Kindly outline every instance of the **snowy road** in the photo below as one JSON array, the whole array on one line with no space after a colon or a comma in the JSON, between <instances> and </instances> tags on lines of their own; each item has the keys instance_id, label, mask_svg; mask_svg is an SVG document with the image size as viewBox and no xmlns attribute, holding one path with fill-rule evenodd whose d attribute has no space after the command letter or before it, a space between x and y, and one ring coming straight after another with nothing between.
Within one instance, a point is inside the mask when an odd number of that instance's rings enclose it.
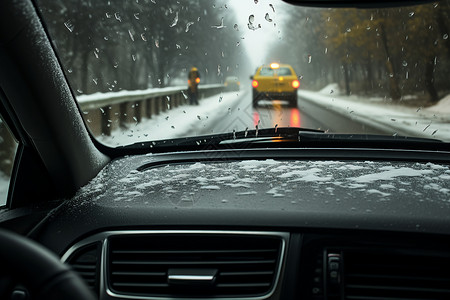
<instances>
[{"instance_id":1,"label":"snowy road","mask_svg":"<svg viewBox=\"0 0 450 300\"><path fill-rule=\"evenodd\" d=\"M329 132L352 133L386 134L384 131L365 125L352 116L344 116L300 97L299 98L297 108L290 108L287 101L273 101L261 100L257 108L252 107L251 93L248 90L239 95L239 99L232 104L229 108L227 116L221 118L212 124L213 127L204 128L200 133L205 134L224 132L231 132L234 130L242 130L254 128L259 123L259 128L284 127L300 127L318 129L324 130Z\"/></svg>"},{"instance_id":2,"label":"snowy road","mask_svg":"<svg viewBox=\"0 0 450 300\"><path fill-rule=\"evenodd\" d=\"M101 141L114 146L146 141L229 132L255 128L257 124L259 128L286 127L300 127L324 130L328 132L372 134L378 134L416 136L436 138L448 141L450 134L449 130L450 114L448 110L440 108L439 112L433 111L433 107L422 109L409 108L404 106L386 104L382 102L374 102L370 99L356 99L340 96L335 92L316 92L300 90L297 108L290 108L286 101L273 101L261 100L256 108L252 107L251 91L248 89L237 92L227 92L202 99L199 106L182 106L164 112L149 119L143 119L138 123L129 125L127 129L113 131L112 135L100 137ZM448 100L443 99L441 106Z\"/></svg>"}]
</instances>

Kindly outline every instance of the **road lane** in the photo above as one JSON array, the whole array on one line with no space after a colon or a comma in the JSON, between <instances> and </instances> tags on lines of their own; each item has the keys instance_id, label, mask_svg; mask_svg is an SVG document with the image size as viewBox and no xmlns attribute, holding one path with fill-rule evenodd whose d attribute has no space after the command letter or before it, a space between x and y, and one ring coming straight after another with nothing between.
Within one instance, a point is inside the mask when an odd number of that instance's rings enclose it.
<instances>
[{"instance_id":1,"label":"road lane","mask_svg":"<svg viewBox=\"0 0 450 300\"><path fill-rule=\"evenodd\" d=\"M299 97L297 108L292 108L288 106L288 102L280 100L269 101L267 100L261 100L255 109L252 105L251 93L247 90L239 92L240 100L229 106L227 116L214 122L214 128L205 128L201 134L206 134L239 131L247 129L254 129L257 124L259 128L284 127L302 127L306 128L319 129L330 132L343 133L384 134L390 134L368 126L358 122L349 112L349 116L344 116L331 110L329 110Z\"/></svg>"}]
</instances>

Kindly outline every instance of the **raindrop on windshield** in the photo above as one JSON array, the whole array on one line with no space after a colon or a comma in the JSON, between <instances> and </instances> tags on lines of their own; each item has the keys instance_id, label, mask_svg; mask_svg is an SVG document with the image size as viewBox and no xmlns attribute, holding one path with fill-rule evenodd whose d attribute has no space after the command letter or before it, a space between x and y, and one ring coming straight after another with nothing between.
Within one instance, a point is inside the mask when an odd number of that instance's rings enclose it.
<instances>
[{"instance_id":1,"label":"raindrop on windshield","mask_svg":"<svg viewBox=\"0 0 450 300\"><path fill-rule=\"evenodd\" d=\"M156 1L157 0L150 0L152 3L157 4Z\"/></svg>"},{"instance_id":2,"label":"raindrop on windshield","mask_svg":"<svg viewBox=\"0 0 450 300\"><path fill-rule=\"evenodd\" d=\"M219 99L219 103L221 103L223 99L223 95L220 95Z\"/></svg>"},{"instance_id":3,"label":"raindrop on windshield","mask_svg":"<svg viewBox=\"0 0 450 300\"><path fill-rule=\"evenodd\" d=\"M136 55L132 54L131 56L133 61L136 61L137 59Z\"/></svg>"},{"instance_id":4,"label":"raindrop on windshield","mask_svg":"<svg viewBox=\"0 0 450 300\"><path fill-rule=\"evenodd\" d=\"M98 51L94 51L94 54L97 59L99 58L99 56L97 52Z\"/></svg>"},{"instance_id":5,"label":"raindrop on windshield","mask_svg":"<svg viewBox=\"0 0 450 300\"><path fill-rule=\"evenodd\" d=\"M237 130L233 129L233 140L237 139L236 138L236 131Z\"/></svg>"},{"instance_id":6,"label":"raindrop on windshield","mask_svg":"<svg viewBox=\"0 0 450 300\"><path fill-rule=\"evenodd\" d=\"M159 41L157 40L155 40L155 45L158 49L159 47Z\"/></svg>"},{"instance_id":7,"label":"raindrop on windshield","mask_svg":"<svg viewBox=\"0 0 450 300\"><path fill-rule=\"evenodd\" d=\"M186 92L182 91L181 92L183 96L187 101L188 97L185 93Z\"/></svg>"},{"instance_id":8,"label":"raindrop on windshield","mask_svg":"<svg viewBox=\"0 0 450 300\"><path fill-rule=\"evenodd\" d=\"M238 26L237 24L234 24L233 28L237 31L239 31Z\"/></svg>"},{"instance_id":9,"label":"raindrop on windshield","mask_svg":"<svg viewBox=\"0 0 450 300\"><path fill-rule=\"evenodd\" d=\"M93 78L92 80L97 86L98 82L98 79L97 78Z\"/></svg>"},{"instance_id":10,"label":"raindrop on windshield","mask_svg":"<svg viewBox=\"0 0 450 300\"><path fill-rule=\"evenodd\" d=\"M266 21L270 22L274 21L270 18L269 13L267 13L266 12L265 19Z\"/></svg>"},{"instance_id":11,"label":"raindrop on windshield","mask_svg":"<svg viewBox=\"0 0 450 300\"><path fill-rule=\"evenodd\" d=\"M275 10L273 5L271 4L268 5L272 8L272 9L275 14Z\"/></svg>"},{"instance_id":12,"label":"raindrop on windshield","mask_svg":"<svg viewBox=\"0 0 450 300\"><path fill-rule=\"evenodd\" d=\"M277 132L278 124L275 124L275 128L274 126L275 130L275 134Z\"/></svg>"},{"instance_id":13,"label":"raindrop on windshield","mask_svg":"<svg viewBox=\"0 0 450 300\"><path fill-rule=\"evenodd\" d=\"M131 31L132 30L128 30L129 35L131 40L134 42L134 37Z\"/></svg>"},{"instance_id":14,"label":"raindrop on windshield","mask_svg":"<svg viewBox=\"0 0 450 300\"><path fill-rule=\"evenodd\" d=\"M105 41L108 41L109 39L106 35L104 38Z\"/></svg>"},{"instance_id":15,"label":"raindrop on windshield","mask_svg":"<svg viewBox=\"0 0 450 300\"><path fill-rule=\"evenodd\" d=\"M200 120L201 120L201 116L197 115L197 119Z\"/></svg>"},{"instance_id":16,"label":"raindrop on windshield","mask_svg":"<svg viewBox=\"0 0 450 300\"><path fill-rule=\"evenodd\" d=\"M112 17L112 14L110 14L107 12L105 13L106 17L107 19L108 17L108 19Z\"/></svg>"},{"instance_id":17,"label":"raindrop on windshield","mask_svg":"<svg viewBox=\"0 0 450 300\"><path fill-rule=\"evenodd\" d=\"M188 22L186 25L185 33L186 32L188 32L190 27L190 26L194 24L194 22Z\"/></svg>"},{"instance_id":18,"label":"raindrop on windshield","mask_svg":"<svg viewBox=\"0 0 450 300\"><path fill-rule=\"evenodd\" d=\"M219 76L221 72L221 67L222 66L218 65L217 70L217 75Z\"/></svg>"},{"instance_id":19,"label":"raindrop on windshield","mask_svg":"<svg viewBox=\"0 0 450 300\"><path fill-rule=\"evenodd\" d=\"M141 38L143 41L147 41L147 38L146 38L144 33L141 34Z\"/></svg>"},{"instance_id":20,"label":"raindrop on windshield","mask_svg":"<svg viewBox=\"0 0 450 300\"><path fill-rule=\"evenodd\" d=\"M74 26L71 21L72 20L67 20L69 21L64 22L65 27L71 32L73 32L74 28Z\"/></svg>"},{"instance_id":21,"label":"raindrop on windshield","mask_svg":"<svg viewBox=\"0 0 450 300\"><path fill-rule=\"evenodd\" d=\"M181 46L178 44L176 44L176 48L179 49L181 49Z\"/></svg>"},{"instance_id":22,"label":"raindrop on windshield","mask_svg":"<svg viewBox=\"0 0 450 300\"><path fill-rule=\"evenodd\" d=\"M226 26L224 24L224 19L222 16L221 21L219 25L212 25L211 28L215 28L219 29L226 28Z\"/></svg>"},{"instance_id":23,"label":"raindrop on windshield","mask_svg":"<svg viewBox=\"0 0 450 300\"><path fill-rule=\"evenodd\" d=\"M72 73L74 71L71 69L66 70L69 72L67 73Z\"/></svg>"},{"instance_id":24,"label":"raindrop on windshield","mask_svg":"<svg viewBox=\"0 0 450 300\"><path fill-rule=\"evenodd\" d=\"M228 108L228 114L231 115L231 108Z\"/></svg>"},{"instance_id":25,"label":"raindrop on windshield","mask_svg":"<svg viewBox=\"0 0 450 300\"><path fill-rule=\"evenodd\" d=\"M236 46L240 46L240 42L238 41L236 44Z\"/></svg>"},{"instance_id":26,"label":"raindrop on windshield","mask_svg":"<svg viewBox=\"0 0 450 300\"><path fill-rule=\"evenodd\" d=\"M447 40L449 36L448 34L444 34L443 37L444 40Z\"/></svg>"},{"instance_id":27,"label":"raindrop on windshield","mask_svg":"<svg viewBox=\"0 0 450 300\"><path fill-rule=\"evenodd\" d=\"M136 20L139 20L139 13L135 13L134 16Z\"/></svg>"},{"instance_id":28,"label":"raindrop on windshield","mask_svg":"<svg viewBox=\"0 0 450 300\"><path fill-rule=\"evenodd\" d=\"M415 13L413 12L411 12L408 14L410 18L411 17L414 16Z\"/></svg>"},{"instance_id":29,"label":"raindrop on windshield","mask_svg":"<svg viewBox=\"0 0 450 300\"><path fill-rule=\"evenodd\" d=\"M258 0L254 0L254 3L257 4L258 2Z\"/></svg>"},{"instance_id":30,"label":"raindrop on windshield","mask_svg":"<svg viewBox=\"0 0 450 300\"><path fill-rule=\"evenodd\" d=\"M117 11L114 15L116 20L118 20L120 23L122 21L120 16L118 12Z\"/></svg>"},{"instance_id":31,"label":"raindrop on windshield","mask_svg":"<svg viewBox=\"0 0 450 300\"><path fill-rule=\"evenodd\" d=\"M308 55L308 63L310 64L312 60L312 56L310 55Z\"/></svg>"},{"instance_id":32,"label":"raindrop on windshield","mask_svg":"<svg viewBox=\"0 0 450 300\"><path fill-rule=\"evenodd\" d=\"M408 64L406 61L403 61L402 64L405 68Z\"/></svg>"},{"instance_id":33,"label":"raindrop on windshield","mask_svg":"<svg viewBox=\"0 0 450 300\"><path fill-rule=\"evenodd\" d=\"M171 27L173 27L177 25L178 21L178 11L177 13L176 11L175 16L170 26Z\"/></svg>"},{"instance_id":34,"label":"raindrop on windshield","mask_svg":"<svg viewBox=\"0 0 450 300\"><path fill-rule=\"evenodd\" d=\"M248 132L248 128L247 126L244 133L244 137L247 137Z\"/></svg>"}]
</instances>

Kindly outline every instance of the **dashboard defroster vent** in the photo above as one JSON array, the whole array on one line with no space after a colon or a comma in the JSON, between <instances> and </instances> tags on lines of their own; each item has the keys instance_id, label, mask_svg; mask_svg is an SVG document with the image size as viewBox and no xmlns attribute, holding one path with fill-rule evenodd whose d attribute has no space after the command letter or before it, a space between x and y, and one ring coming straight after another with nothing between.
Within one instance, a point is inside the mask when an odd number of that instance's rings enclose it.
<instances>
[{"instance_id":1,"label":"dashboard defroster vent","mask_svg":"<svg viewBox=\"0 0 450 300\"><path fill-rule=\"evenodd\" d=\"M375 300L382 299L450 299L450 258L448 254L445 256L437 254L431 255L420 255L412 253L403 253L400 251L387 251L384 253L378 250L377 252L348 250L344 252L345 270L344 287L345 295L345 299L371 299Z\"/></svg>"},{"instance_id":2,"label":"dashboard defroster vent","mask_svg":"<svg viewBox=\"0 0 450 300\"><path fill-rule=\"evenodd\" d=\"M148 234L111 236L108 241L107 280L110 291L115 294L123 295L158 297L249 297L266 295L272 291L279 273L284 242L279 236L274 236L227 234L178 234Z\"/></svg>"},{"instance_id":3,"label":"dashboard defroster vent","mask_svg":"<svg viewBox=\"0 0 450 300\"><path fill-rule=\"evenodd\" d=\"M311 289L313 299L343 300L383 300L387 299L404 300L431 300L450 299L450 253L427 250L428 251L414 251L404 248L354 248L348 247L325 248L317 252L319 260L313 267L312 274L314 279Z\"/></svg>"},{"instance_id":4,"label":"dashboard defroster vent","mask_svg":"<svg viewBox=\"0 0 450 300\"><path fill-rule=\"evenodd\" d=\"M86 283L95 293L99 294L99 288L100 252L100 243L94 243L80 248L75 251L66 261L72 268Z\"/></svg>"}]
</instances>

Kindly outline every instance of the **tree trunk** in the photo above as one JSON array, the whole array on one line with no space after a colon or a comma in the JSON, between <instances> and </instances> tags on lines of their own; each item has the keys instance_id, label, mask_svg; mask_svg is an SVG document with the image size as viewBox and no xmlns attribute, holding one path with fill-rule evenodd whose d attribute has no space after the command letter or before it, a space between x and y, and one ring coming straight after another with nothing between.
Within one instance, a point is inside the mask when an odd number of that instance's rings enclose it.
<instances>
[{"instance_id":1,"label":"tree trunk","mask_svg":"<svg viewBox=\"0 0 450 300\"><path fill-rule=\"evenodd\" d=\"M346 61L344 61L343 66L344 75L345 87L346 95L349 96L351 92L350 89L349 74L348 65Z\"/></svg>"},{"instance_id":2,"label":"tree trunk","mask_svg":"<svg viewBox=\"0 0 450 300\"><path fill-rule=\"evenodd\" d=\"M386 69L388 73L389 83L389 89L392 100L396 101L400 100L401 96L401 95L397 78L393 63L392 63L388 45L387 44L387 39L383 23L381 23L380 28L380 35L383 47L385 52L386 57L385 66L386 64Z\"/></svg>"},{"instance_id":3,"label":"tree trunk","mask_svg":"<svg viewBox=\"0 0 450 300\"><path fill-rule=\"evenodd\" d=\"M425 86L430 96L430 100L433 104L434 103L438 102L439 98L434 83L435 81L434 76L435 58L431 57L428 61L425 66Z\"/></svg>"}]
</instances>

